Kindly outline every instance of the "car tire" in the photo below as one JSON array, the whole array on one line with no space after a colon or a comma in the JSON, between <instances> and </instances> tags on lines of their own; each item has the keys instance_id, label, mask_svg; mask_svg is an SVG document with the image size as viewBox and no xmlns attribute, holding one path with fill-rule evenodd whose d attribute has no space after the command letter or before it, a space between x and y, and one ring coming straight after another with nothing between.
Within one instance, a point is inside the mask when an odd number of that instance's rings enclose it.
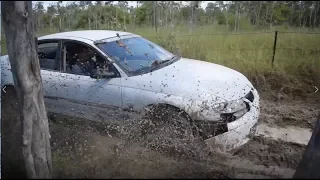
<instances>
[{"instance_id":1,"label":"car tire","mask_svg":"<svg viewBox=\"0 0 320 180\"><path fill-rule=\"evenodd\" d=\"M177 108L171 106L165 105L157 105L152 107L150 111L145 115L145 119L152 123L152 130L149 130L146 135L147 137L144 142L152 149L165 153L169 155L186 157L198 160L202 160L207 159L208 155L212 154L211 150L200 136L197 128L187 114Z\"/></svg>"},{"instance_id":2,"label":"car tire","mask_svg":"<svg viewBox=\"0 0 320 180\"><path fill-rule=\"evenodd\" d=\"M168 125L175 126L177 129L182 130L184 129L188 134L194 136L194 138L199 138L200 134L198 128L190 117L183 111L175 107L168 105L164 105L160 104L158 105L154 105L151 109L146 115L147 119L152 119L153 122L159 125L162 123Z\"/></svg>"}]
</instances>

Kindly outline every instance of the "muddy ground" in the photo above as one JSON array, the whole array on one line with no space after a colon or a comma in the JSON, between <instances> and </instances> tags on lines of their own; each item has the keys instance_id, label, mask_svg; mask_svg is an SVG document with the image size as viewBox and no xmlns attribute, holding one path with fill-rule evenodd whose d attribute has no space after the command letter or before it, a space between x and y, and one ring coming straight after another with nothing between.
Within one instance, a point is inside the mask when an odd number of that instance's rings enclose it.
<instances>
[{"instance_id":1,"label":"muddy ground","mask_svg":"<svg viewBox=\"0 0 320 180\"><path fill-rule=\"evenodd\" d=\"M124 133L120 127L84 121L78 118L52 113L48 113L50 125L54 174L55 178L279 178L291 178L305 150L305 145L287 142L264 137L256 136L244 146L231 153L220 153L208 148L200 141L188 137L178 138L174 134L153 132L156 136L145 135L142 139L141 128L137 134L136 127L130 124L131 130ZM306 128L313 128L319 108L318 103L312 102L303 102L299 100L283 101L274 102L273 100L263 99L261 103L261 116L259 121L274 126L284 127L290 125ZM17 143L20 139L14 139L10 134L19 133L20 128L19 124L16 98L14 92L8 89L6 93L2 93L2 171L2 178L10 178L22 176L17 167L22 166L18 154ZM172 140L170 142L164 141L168 139Z\"/></svg>"}]
</instances>

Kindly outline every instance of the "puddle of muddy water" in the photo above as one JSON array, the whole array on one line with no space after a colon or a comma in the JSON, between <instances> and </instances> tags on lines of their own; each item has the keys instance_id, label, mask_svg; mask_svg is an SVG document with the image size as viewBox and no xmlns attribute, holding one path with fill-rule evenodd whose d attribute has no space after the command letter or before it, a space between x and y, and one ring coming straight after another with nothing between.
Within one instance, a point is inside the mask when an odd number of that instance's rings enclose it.
<instances>
[{"instance_id":1,"label":"puddle of muddy water","mask_svg":"<svg viewBox=\"0 0 320 180\"><path fill-rule=\"evenodd\" d=\"M261 100L260 104L261 108L260 121L264 123L269 124L272 126L276 126L283 127L292 126L311 129L315 129L314 128L317 117L320 112L320 107L318 103L312 103L296 101L283 101L275 102L271 100Z\"/></svg>"},{"instance_id":2,"label":"puddle of muddy water","mask_svg":"<svg viewBox=\"0 0 320 180\"><path fill-rule=\"evenodd\" d=\"M256 136L262 136L274 139L275 140L281 140L286 142L299 144L306 145L307 145L310 139L312 134L312 130L311 129L296 127L292 126L280 127L271 127L270 125L266 124L259 124L256 128Z\"/></svg>"}]
</instances>

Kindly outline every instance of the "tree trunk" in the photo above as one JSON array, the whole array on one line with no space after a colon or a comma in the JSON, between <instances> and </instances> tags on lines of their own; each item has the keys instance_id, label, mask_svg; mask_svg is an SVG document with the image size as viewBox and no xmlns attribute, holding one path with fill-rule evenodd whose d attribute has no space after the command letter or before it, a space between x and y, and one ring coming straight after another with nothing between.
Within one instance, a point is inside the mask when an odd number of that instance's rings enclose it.
<instances>
[{"instance_id":1,"label":"tree trunk","mask_svg":"<svg viewBox=\"0 0 320 180\"><path fill-rule=\"evenodd\" d=\"M165 26L167 30L168 27L168 10L166 11L165 12ZM171 7L169 6L166 7L169 8L169 11L171 11Z\"/></svg>"},{"instance_id":2,"label":"tree trunk","mask_svg":"<svg viewBox=\"0 0 320 180\"><path fill-rule=\"evenodd\" d=\"M241 9L240 5L240 1L239 3L238 6L239 4L238 11L238 17L237 30L239 33L240 29L240 19L241 13L240 9Z\"/></svg>"},{"instance_id":3,"label":"tree trunk","mask_svg":"<svg viewBox=\"0 0 320 180\"><path fill-rule=\"evenodd\" d=\"M310 13L309 24L309 28L313 27L312 26L312 17L313 9L310 9Z\"/></svg>"},{"instance_id":4,"label":"tree trunk","mask_svg":"<svg viewBox=\"0 0 320 180\"><path fill-rule=\"evenodd\" d=\"M262 6L262 1L259 2L259 7L256 19L256 24L257 22L259 27L260 23L260 14Z\"/></svg>"},{"instance_id":5,"label":"tree trunk","mask_svg":"<svg viewBox=\"0 0 320 180\"><path fill-rule=\"evenodd\" d=\"M275 2L272 2L271 12L270 19L270 25L269 23L270 26L269 27L271 31L273 18L273 13Z\"/></svg>"},{"instance_id":6,"label":"tree trunk","mask_svg":"<svg viewBox=\"0 0 320 180\"><path fill-rule=\"evenodd\" d=\"M225 18L226 16L226 25L228 30L229 28L229 7L226 7L227 11L226 12ZM229 6L228 4L227 6Z\"/></svg>"},{"instance_id":7,"label":"tree trunk","mask_svg":"<svg viewBox=\"0 0 320 180\"><path fill-rule=\"evenodd\" d=\"M157 26L156 13L157 11L156 10L157 2L155 1L153 1L153 23L156 33L157 31Z\"/></svg>"},{"instance_id":8,"label":"tree trunk","mask_svg":"<svg viewBox=\"0 0 320 180\"><path fill-rule=\"evenodd\" d=\"M115 22L116 26L115 27L117 30L118 26L118 12L117 7L115 7L116 9L115 8L116 13L116 17Z\"/></svg>"},{"instance_id":9,"label":"tree trunk","mask_svg":"<svg viewBox=\"0 0 320 180\"><path fill-rule=\"evenodd\" d=\"M2 18L6 39L7 48L15 86L19 102L22 126L22 151L27 178L52 178L52 168L51 155L50 138L48 120L43 97L42 79L40 73L39 61L36 49L37 45L35 41L34 23L32 19L33 14L31 1L1 1Z\"/></svg>"},{"instance_id":10,"label":"tree trunk","mask_svg":"<svg viewBox=\"0 0 320 180\"><path fill-rule=\"evenodd\" d=\"M300 5L299 18L299 23L301 28L302 26L302 12L303 14L302 8L302 4L301 3L303 2L300 1Z\"/></svg>"},{"instance_id":11,"label":"tree trunk","mask_svg":"<svg viewBox=\"0 0 320 180\"><path fill-rule=\"evenodd\" d=\"M123 21L124 27L124 31L126 31L126 12L124 12L124 23Z\"/></svg>"},{"instance_id":12,"label":"tree trunk","mask_svg":"<svg viewBox=\"0 0 320 180\"><path fill-rule=\"evenodd\" d=\"M191 15L189 29L189 34L191 35L193 30L194 16L194 7L191 7Z\"/></svg>"},{"instance_id":13,"label":"tree trunk","mask_svg":"<svg viewBox=\"0 0 320 180\"><path fill-rule=\"evenodd\" d=\"M134 11L133 26L133 32L135 30L135 26L137 13L138 6L138 2L137 0L136 9Z\"/></svg>"},{"instance_id":14,"label":"tree trunk","mask_svg":"<svg viewBox=\"0 0 320 180\"><path fill-rule=\"evenodd\" d=\"M264 26L266 26L267 25L268 19L269 7L268 0L266 3L266 12Z\"/></svg>"},{"instance_id":15,"label":"tree trunk","mask_svg":"<svg viewBox=\"0 0 320 180\"><path fill-rule=\"evenodd\" d=\"M236 33L237 29L237 21L238 7L237 2L235 2L236 4L235 3L236 11L234 17L234 30Z\"/></svg>"},{"instance_id":16,"label":"tree trunk","mask_svg":"<svg viewBox=\"0 0 320 180\"><path fill-rule=\"evenodd\" d=\"M62 26L61 17L59 14L59 32L63 31L62 30Z\"/></svg>"},{"instance_id":17,"label":"tree trunk","mask_svg":"<svg viewBox=\"0 0 320 180\"><path fill-rule=\"evenodd\" d=\"M313 22L313 27L316 28L316 20L318 13L319 7L320 9L319 2L316 2L318 3L314 6L316 6L315 9L315 16Z\"/></svg>"},{"instance_id":18,"label":"tree trunk","mask_svg":"<svg viewBox=\"0 0 320 180\"><path fill-rule=\"evenodd\" d=\"M50 32L51 32L52 26L53 15L52 17L51 15L50 20L50 26L49 24L50 28Z\"/></svg>"},{"instance_id":19,"label":"tree trunk","mask_svg":"<svg viewBox=\"0 0 320 180\"><path fill-rule=\"evenodd\" d=\"M91 29L91 20L88 16L88 27L90 31Z\"/></svg>"},{"instance_id":20,"label":"tree trunk","mask_svg":"<svg viewBox=\"0 0 320 180\"><path fill-rule=\"evenodd\" d=\"M307 22L307 18L306 15L303 19L303 26L301 27L305 27Z\"/></svg>"}]
</instances>

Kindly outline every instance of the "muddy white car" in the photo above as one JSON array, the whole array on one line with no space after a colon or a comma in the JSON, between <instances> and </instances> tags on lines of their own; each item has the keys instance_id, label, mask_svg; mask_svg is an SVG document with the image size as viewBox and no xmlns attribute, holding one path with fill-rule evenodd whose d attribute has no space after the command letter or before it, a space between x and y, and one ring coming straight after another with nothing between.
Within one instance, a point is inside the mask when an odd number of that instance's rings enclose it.
<instances>
[{"instance_id":1,"label":"muddy white car","mask_svg":"<svg viewBox=\"0 0 320 180\"><path fill-rule=\"evenodd\" d=\"M118 107L125 109L130 109L140 112L159 104L177 109L184 112L201 129L212 135L209 141L224 147L226 151L241 146L249 140L248 136L257 122L259 114L259 95L253 86L243 74L223 66L207 62L180 57L173 54L161 47L135 34L116 31L92 30L90 31L80 31L66 32L48 35L38 38L38 52L45 97L61 98L76 101ZM1 87L13 85L13 81L8 56L1 56Z\"/></svg>"}]
</instances>

